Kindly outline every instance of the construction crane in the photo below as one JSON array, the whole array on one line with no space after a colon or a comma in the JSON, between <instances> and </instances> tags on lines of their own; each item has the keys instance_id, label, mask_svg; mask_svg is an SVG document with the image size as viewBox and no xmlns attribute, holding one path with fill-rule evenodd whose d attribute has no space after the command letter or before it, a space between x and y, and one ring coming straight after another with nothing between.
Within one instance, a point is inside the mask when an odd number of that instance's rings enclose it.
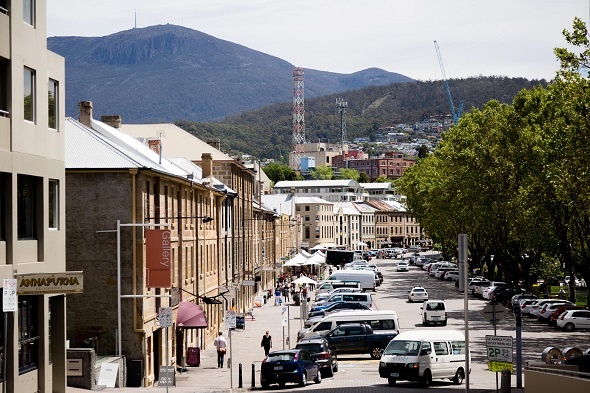
<instances>
[{"instance_id":1,"label":"construction crane","mask_svg":"<svg viewBox=\"0 0 590 393\"><path fill-rule=\"evenodd\" d=\"M446 75L442 58L438 44L435 39L434 43L443 79L447 95L450 105L453 122L455 124L457 124L459 120L462 115L463 109L463 102L461 101L456 112L450 89L448 81Z\"/></svg>"}]
</instances>

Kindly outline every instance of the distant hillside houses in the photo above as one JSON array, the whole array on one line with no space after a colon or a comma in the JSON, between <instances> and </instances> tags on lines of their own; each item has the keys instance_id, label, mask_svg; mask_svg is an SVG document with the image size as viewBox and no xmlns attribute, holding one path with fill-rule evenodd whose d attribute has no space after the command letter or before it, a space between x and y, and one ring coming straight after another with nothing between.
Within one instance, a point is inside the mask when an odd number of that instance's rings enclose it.
<instances>
[{"instance_id":1,"label":"distant hillside houses","mask_svg":"<svg viewBox=\"0 0 590 393\"><path fill-rule=\"evenodd\" d=\"M285 181L277 182L270 195L263 195L261 199L264 207L280 215L285 213L285 209L295 212L295 221L301 228L301 247L310 249L334 244L337 249L358 250L399 246L404 247L415 245L426 246L432 244L422 230L419 223L405 207L405 197L396 193L391 183L359 183L353 180L313 180L311 181Z\"/></svg>"}]
</instances>

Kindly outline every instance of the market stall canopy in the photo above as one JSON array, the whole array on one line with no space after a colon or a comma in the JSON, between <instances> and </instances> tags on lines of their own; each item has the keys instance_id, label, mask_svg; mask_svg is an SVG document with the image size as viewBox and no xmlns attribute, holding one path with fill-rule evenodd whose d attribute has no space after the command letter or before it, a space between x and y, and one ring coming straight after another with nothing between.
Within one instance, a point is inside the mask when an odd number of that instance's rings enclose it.
<instances>
[{"instance_id":1,"label":"market stall canopy","mask_svg":"<svg viewBox=\"0 0 590 393\"><path fill-rule=\"evenodd\" d=\"M310 249L311 250L325 250L326 248L326 247L319 244L315 246Z\"/></svg>"},{"instance_id":2,"label":"market stall canopy","mask_svg":"<svg viewBox=\"0 0 590 393\"><path fill-rule=\"evenodd\" d=\"M306 257L310 257L311 255L311 254L304 250L300 250L300 254L301 254Z\"/></svg>"},{"instance_id":3,"label":"market stall canopy","mask_svg":"<svg viewBox=\"0 0 590 393\"><path fill-rule=\"evenodd\" d=\"M177 326L187 329L207 328L207 320L204 312L200 306L190 302L180 302L178 307L177 314Z\"/></svg>"},{"instance_id":4,"label":"market stall canopy","mask_svg":"<svg viewBox=\"0 0 590 393\"><path fill-rule=\"evenodd\" d=\"M307 260L304 264L305 265L321 265L325 263L326 257L323 253L319 252L316 252L309 258Z\"/></svg>"},{"instance_id":5,"label":"market stall canopy","mask_svg":"<svg viewBox=\"0 0 590 393\"><path fill-rule=\"evenodd\" d=\"M305 276L302 276L291 282L297 285L302 284L316 284L318 283L314 280Z\"/></svg>"}]
</instances>

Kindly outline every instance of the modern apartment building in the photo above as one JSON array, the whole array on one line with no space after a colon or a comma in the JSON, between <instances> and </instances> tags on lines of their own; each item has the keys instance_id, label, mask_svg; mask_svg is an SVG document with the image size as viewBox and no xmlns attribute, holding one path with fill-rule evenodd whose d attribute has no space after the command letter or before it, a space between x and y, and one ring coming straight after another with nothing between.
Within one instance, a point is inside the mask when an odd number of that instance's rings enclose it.
<instances>
[{"instance_id":1,"label":"modern apartment building","mask_svg":"<svg viewBox=\"0 0 590 393\"><path fill-rule=\"evenodd\" d=\"M69 302L75 301L83 289L83 278L81 272L66 272L65 237L64 103L65 64L63 58L47 50L46 41L46 2L42 0L2 0L0 4L0 276L3 289L9 294L3 298L2 326L7 326L7 330L2 329L0 342L6 341L8 345L0 347L0 384L4 392L66 392L66 295Z\"/></svg>"},{"instance_id":2,"label":"modern apartment building","mask_svg":"<svg viewBox=\"0 0 590 393\"><path fill-rule=\"evenodd\" d=\"M356 170L360 173L366 173L370 181L375 181L377 178L382 177L392 179L400 178L404 173L406 169L414 165L416 161L414 158L405 158L403 153L390 151L385 153L382 157L377 158L359 159L348 159L345 163L345 167Z\"/></svg>"},{"instance_id":3,"label":"modern apartment building","mask_svg":"<svg viewBox=\"0 0 590 393\"><path fill-rule=\"evenodd\" d=\"M356 180L345 179L341 180L319 180L297 181L278 181L273 188L273 194L289 194L293 191L295 195L300 196L320 198L330 202L358 202L363 200L363 189Z\"/></svg>"}]
</instances>

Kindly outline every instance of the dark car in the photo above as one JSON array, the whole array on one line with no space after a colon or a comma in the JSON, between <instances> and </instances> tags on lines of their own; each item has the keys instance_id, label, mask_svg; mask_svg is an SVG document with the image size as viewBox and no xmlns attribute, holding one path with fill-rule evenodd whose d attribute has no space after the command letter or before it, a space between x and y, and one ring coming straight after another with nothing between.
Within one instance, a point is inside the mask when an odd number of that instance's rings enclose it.
<instances>
[{"instance_id":1,"label":"dark car","mask_svg":"<svg viewBox=\"0 0 590 393\"><path fill-rule=\"evenodd\" d=\"M511 300L514 296L518 294L522 294L526 292L524 289L516 287L499 287L494 290L490 296L490 300L494 300L506 306L511 307Z\"/></svg>"},{"instance_id":2,"label":"dark car","mask_svg":"<svg viewBox=\"0 0 590 393\"><path fill-rule=\"evenodd\" d=\"M319 366L323 377L332 377L334 372L338 372L338 363L336 354L330 347L328 343L324 338L318 337L311 338L305 338L300 340L294 348L303 350L309 353L311 357Z\"/></svg>"},{"instance_id":3,"label":"dark car","mask_svg":"<svg viewBox=\"0 0 590 393\"><path fill-rule=\"evenodd\" d=\"M263 361L261 367L261 387L266 388L271 384L277 384L282 387L287 383L296 383L301 386L305 386L310 378L316 383L321 383L321 375L318 363L312 360L311 356L308 352L297 349L290 350L272 351Z\"/></svg>"},{"instance_id":4,"label":"dark car","mask_svg":"<svg viewBox=\"0 0 590 393\"><path fill-rule=\"evenodd\" d=\"M371 308L363 304L355 302L338 302L332 304L328 307L321 310L314 311L308 313L308 318L319 316L325 316L325 315L338 310L371 310Z\"/></svg>"}]
</instances>

